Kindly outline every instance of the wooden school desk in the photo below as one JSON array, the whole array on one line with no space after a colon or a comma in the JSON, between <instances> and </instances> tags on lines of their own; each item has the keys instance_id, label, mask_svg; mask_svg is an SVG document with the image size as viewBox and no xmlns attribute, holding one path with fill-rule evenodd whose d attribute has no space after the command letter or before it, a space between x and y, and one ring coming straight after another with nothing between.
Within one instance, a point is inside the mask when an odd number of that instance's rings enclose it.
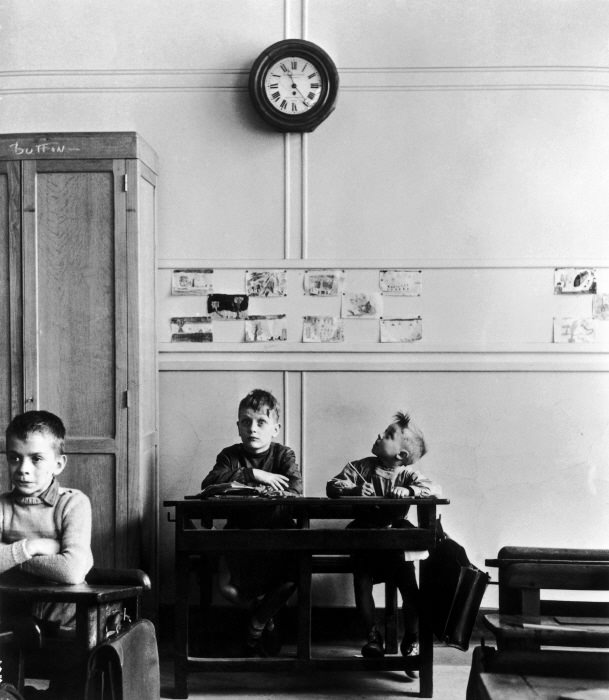
<instances>
[{"instance_id":1,"label":"wooden school desk","mask_svg":"<svg viewBox=\"0 0 609 700\"><path fill-rule=\"evenodd\" d=\"M311 646L311 596L312 556L317 555L350 554L359 551L371 550L375 551L432 550L435 544L436 506L450 503L447 499L427 498L390 499L369 497L331 499L327 498L295 497L278 499L231 497L222 497L164 502L164 506L175 509L175 572L176 588L174 664L175 698L188 698L187 677L190 670L240 671L301 670L420 670L420 697L433 697L433 636L428 612L422 605L419 622L419 656L404 658L396 654L375 660L358 656L346 658L313 656ZM297 642L296 655L271 658L195 658L188 655L188 626L189 558L194 555L255 550L287 551L298 557ZM299 529L269 529L239 530L211 529L214 519L223 519L242 508L273 508L279 505L289 507L292 515L298 523ZM338 519L352 519L361 505L382 509L410 506L416 507L419 527L408 529L345 529L342 524L331 527L327 521ZM426 560L421 560L419 586L423 592L428 584ZM203 528L195 527L198 522L205 523ZM311 520L321 521L311 527Z\"/></svg>"},{"instance_id":2,"label":"wooden school desk","mask_svg":"<svg viewBox=\"0 0 609 700\"><path fill-rule=\"evenodd\" d=\"M10 610L11 604L28 604L40 601L58 603L70 603L76 606L75 633L74 638L53 638L46 641L44 650L38 652L25 652L31 656L38 654L46 658L45 663L59 662L68 658L74 663L85 663L90 651L98 644L106 638L108 627L114 615L126 612L133 621L139 619L143 592L149 588L149 582L144 572L137 572L142 574L147 582L128 584L108 584L86 583L71 585L65 585L50 583L0 583L0 598L5 608ZM19 654L18 669L7 679L22 687L24 668L24 656Z\"/></svg>"},{"instance_id":3,"label":"wooden school desk","mask_svg":"<svg viewBox=\"0 0 609 700\"><path fill-rule=\"evenodd\" d=\"M484 700L512 700L516 698L520 700L556 700L576 698L580 700L602 700L609 697L609 681L585 679L538 676L527 674L507 674L481 673L479 685L481 696Z\"/></svg>"}]
</instances>

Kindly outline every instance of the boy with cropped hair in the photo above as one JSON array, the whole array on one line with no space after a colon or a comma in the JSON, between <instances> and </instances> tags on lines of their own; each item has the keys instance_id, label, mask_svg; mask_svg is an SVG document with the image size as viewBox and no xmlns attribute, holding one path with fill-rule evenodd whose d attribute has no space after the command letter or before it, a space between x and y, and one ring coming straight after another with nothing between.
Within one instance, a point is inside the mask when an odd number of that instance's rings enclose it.
<instances>
[{"instance_id":1,"label":"boy with cropped hair","mask_svg":"<svg viewBox=\"0 0 609 700\"><path fill-rule=\"evenodd\" d=\"M383 433L379 434L371 449L373 456L348 463L339 474L327 482L326 492L329 497L336 498L352 496L383 497L398 499L413 497L427 497L433 495L433 487L430 480L411 467L426 454L427 449L423 433L406 412L398 412ZM403 656L418 654L418 616L419 594L413 561L428 557L427 551L406 552L363 552L352 555L355 601L368 639L362 648L362 656L372 658L384 656L384 643L377 625L373 591L374 584L389 580L395 582L402 598L404 634L400 647ZM396 509L391 511L362 507L362 512L347 527L356 528L413 527L406 519L408 506L396 504ZM416 671L408 671L407 676L416 677Z\"/></svg>"},{"instance_id":2,"label":"boy with cropped hair","mask_svg":"<svg viewBox=\"0 0 609 700\"><path fill-rule=\"evenodd\" d=\"M202 482L202 490L212 485L232 482L256 488L262 495L297 496L302 495L302 480L293 449L273 441L280 431L279 401L269 392L261 389L254 389L239 402L237 427L241 442L223 449L217 456L215 465ZM219 578L220 591L227 600L251 612L244 652L246 656L261 657L277 654L280 646L274 618L296 589L291 559L283 553L233 552L220 557ZM294 528L295 524L286 506L279 505L265 510L242 508L227 520L226 528L233 529L276 528Z\"/></svg>"},{"instance_id":3,"label":"boy with cropped hair","mask_svg":"<svg viewBox=\"0 0 609 700\"><path fill-rule=\"evenodd\" d=\"M67 460L64 447L65 427L60 418L52 413L43 410L26 412L13 418L6 430L6 457L12 489L0 496L0 576L3 582L18 584L42 579L59 584L81 584L94 563L90 546L92 523L91 506L88 497L79 490L61 487L56 479L64 470ZM75 605L62 603L40 603L34 605L29 616L24 610L20 621L15 610L11 610L10 619L3 622L27 625L39 636L58 635L60 628L72 632L75 627ZM59 679L52 679L48 697L67 698L74 686Z\"/></svg>"}]
</instances>

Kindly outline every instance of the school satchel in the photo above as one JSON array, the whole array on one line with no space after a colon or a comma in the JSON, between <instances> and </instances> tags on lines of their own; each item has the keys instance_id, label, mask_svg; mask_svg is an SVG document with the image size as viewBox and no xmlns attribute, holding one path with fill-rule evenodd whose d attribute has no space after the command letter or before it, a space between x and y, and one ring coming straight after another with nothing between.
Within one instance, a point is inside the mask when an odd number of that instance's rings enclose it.
<instances>
[{"instance_id":1,"label":"school satchel","mask_svg":"<svg viewBox=\"0 0 609 700\"><path fill-rule=\"evenodd\" d=\"M478 612L490 577L471 563L464 548L445 533L438 518L436 533L436 546L430 554L427 564L430 572L427 599L427 604L431 614L433 631L438 640L448 645L467 651Z\"/></svg>"},{"instance_id":2,"label":"school satchel","mask_svg":"<svg viewBox=\"0 0 609 700\"><path fill-rule=\"evenodd\" d=\"M160 696L160 676L158 650L154 626L148 619L140 619L115 636L101 643L91 651L88 659L85 700L158 700Z\"/></svg>"},{"instance_id":3,"label":"school satchel","mask_svg":"<svg viewBox=\"0 0 609 700\"><path fill-rule=\"evenodd\" d=\"M15 686L7 682L0 682L0 700L24 700L24 697L18 690Z\"/></svg>"}]
</instances>

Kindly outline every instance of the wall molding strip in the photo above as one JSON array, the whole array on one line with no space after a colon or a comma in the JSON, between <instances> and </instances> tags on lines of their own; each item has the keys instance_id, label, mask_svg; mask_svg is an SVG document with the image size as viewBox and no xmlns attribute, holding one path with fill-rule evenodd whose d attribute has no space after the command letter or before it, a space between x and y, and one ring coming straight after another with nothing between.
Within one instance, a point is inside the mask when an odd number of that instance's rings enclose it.
<instances>
[{"instance_id":1,"label":"wall molding strip","mask_svg":"<svg viewBox=\"0 0 609 700\"><path fill-rule=\"evenodd\" d=\"M501 353L491 354L482 352L458 353L391 353L332 354L328 355L299 353L280 356L274 353L252 354L243 351L232 354L196 355L166 352L159 355L159 372L180 371L217 371L328 372L334 373L395 371L404 373L411 372L488 372L587 373L609 373L609 355L598 353L591 355L553 355L549 353Z\"/></svg>"},{"instance_id":2,"label":"wall molding strip","mask_svg":"<svg viewBox=\"0 0 609 700\"><path fill-rule=\"evenodd\" d=\"M609 259L604 258L594 259L585 258L553 259L519 258L483 259L446 259L424 258L403 259L389 258L358 260L360 259L286 259L224 259L164 258L157 261L158 270L188 268L241 269L259 268L320 269L346 268L351 269L392 269L396 268L423 269L520 269L524 268L551 269L558 267L609 268Z\"/></svg>"},{"instance_id":3,"label":"wall molding strip","mask_svg":"<svg viewBox=\"0 0 609 700\"><path fill-rule=\"evenodd\" d=\"M495 90L566 90L609 91L609 68L597 66L478 66L414 67L395 67L375 68L338 66L341 77L341 91L437 91L470 90L480 91ZM186 68L163 69L159 68L117 69L13 70L0 71L1 94L21 94L91 92L172 92L246 91L249 69L229 68L208 69Z\"/></svg>"}]
</instances>

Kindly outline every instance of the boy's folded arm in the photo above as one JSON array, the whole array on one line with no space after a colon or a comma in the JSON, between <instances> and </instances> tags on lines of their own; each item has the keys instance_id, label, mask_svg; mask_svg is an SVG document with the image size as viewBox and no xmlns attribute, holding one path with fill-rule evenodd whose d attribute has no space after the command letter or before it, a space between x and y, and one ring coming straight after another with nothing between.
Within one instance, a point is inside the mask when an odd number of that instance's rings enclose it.
<instances>
[{"instance_id":1,"label":"boy's folded arm","mask_svg":"<svg viewBox=\"0 0 609 700\"><path fill-rule=\"evenodd\" d=\"M16 566L28 561L31 557L26 545L27 541L25 538L12 543L4 543L0 544L0 574L9 570Z\"/></svg>"},{"instance_id":2,"label":"boy's folded arm","mask_svg":"<svg viewBox=\"0 0 609 700\"><path fill-rule=\"evenodd\" d=\"M337 498L342 496L357 495L361 494L361 488L351 481L350 480L336 477L328 481L326 487L326 493L329 498Z\"/></svg>"},{"instance_id":3,"label":"boy's folded arm","mask_svg":"<svg viewBox=\"0 0 609 700\"><path fill-rule=\"evenodd\" d=\"M326 489L327 496L331 498L337 498L343 496L358 495L362 495L361 484L358 484L358 481L365 481L364 476L356 468L351 461L341 471L341 472L327 482Z\"/></svg>"},{"instance_id":4,"label":"boy's folded arm","mask_svg":"<svg viewBox=\"0 0 609 700\"><path fill-rule=\"evenodd\" d=\"M216 459L216 463L213 468L202 481L201 488L202 490L211 485L231 482L235 481L247 485L255 485L255 480L253 476L252 469L233 463L228 456L221 452Z\"/></svg>"},{"instance_id":5,"label":"boy's folded arm","mask_svg":"<svg viewBox=\"0 0 609 700\"><path fill-rule=\"evenodd\" d=\"M62 521L62 530L59 554L35 556L20 564L20 569L30 574L64 584L75 584L83 582L86 574L94 564L90 545L91 539L91 528L92 518L90 501L84 494L73 492L61 515Z\"/></svg>"},{"instance_id":6,"label":"boy's folded arm","mask_svg":"<svg viewBox=\"0 0 609 700\"><path fill-rule=\"evenodd\" d=\"M289 484L286 491L297 495L302 495L303 492L302 477L300 469L297 464L295 454L291 448L285 448L282 463L282 470L284 474L289 480Z\"/></svg>"}]
</instances>

